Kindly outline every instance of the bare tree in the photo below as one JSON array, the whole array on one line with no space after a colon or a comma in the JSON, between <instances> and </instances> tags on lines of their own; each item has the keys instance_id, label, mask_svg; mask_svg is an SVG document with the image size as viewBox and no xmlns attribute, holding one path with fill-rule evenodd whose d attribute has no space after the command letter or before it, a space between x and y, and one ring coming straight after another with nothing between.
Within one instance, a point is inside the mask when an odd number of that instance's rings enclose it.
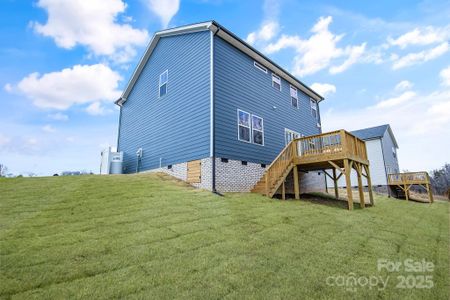
<instances>
[{"instance_id":1,"label":"bare tree","mask_svg":"<svg viewBox=\"0 0 450 300\"><path fill-rule=\"evenodd\" d=\"M443 195L449 191L450 187L450 164L446 163L442 168L431 171L431 181L434 191L438 194L439 194Z\"/></svg>"},{"instance_id":2,"label":"bare tree","mask_svg":"<svg viewBox=\"0 0 450 300\"><path fill-rule=\"evenodd\" d=\"M0 163L0 177L5 177L8 171L8 169L6 165Z\"/></svg>"}]
</instances>

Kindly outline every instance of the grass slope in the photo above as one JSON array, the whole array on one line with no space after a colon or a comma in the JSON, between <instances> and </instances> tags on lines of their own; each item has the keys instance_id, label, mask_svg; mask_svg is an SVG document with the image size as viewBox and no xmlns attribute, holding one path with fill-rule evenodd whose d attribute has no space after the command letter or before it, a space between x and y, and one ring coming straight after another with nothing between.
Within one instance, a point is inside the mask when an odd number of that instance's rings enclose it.
<instances>
[{"instance_id":1,"label":"grass slope","mask_svg":"<svg viewBox=\"0 0 450 300\"><path fill-rule=\"evenodd\" d=\"M376 196L376 207L350 212L337 205L324 205L324 201L279 201L252 194L230 194L222 197L194 189L163 175L147 174L122 176L94 176L0 179L1 259L0 296L4 298L216 298L323 298L448 299L449 265L449 224L448 203L438 202L433 205L395 200ZM411 273L377 272L377 261L380 257L402 262L406 258L431 260L435 265L433 276L434 287L430 289L395 289L398 275ZM339 286L328 286L325 279L333 275L348 275L357 276L390 276L387 289L360 287L354 292Z\"/></svg>"}]
</instances>

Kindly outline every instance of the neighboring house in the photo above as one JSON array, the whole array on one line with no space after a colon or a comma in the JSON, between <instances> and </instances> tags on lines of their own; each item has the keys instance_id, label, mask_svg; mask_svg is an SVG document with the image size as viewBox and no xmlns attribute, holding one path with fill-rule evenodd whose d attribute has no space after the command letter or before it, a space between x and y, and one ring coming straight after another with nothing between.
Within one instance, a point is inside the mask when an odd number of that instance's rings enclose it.
<instances>
[{"instance_id":1,"label":"neighboring house","mask_svg":"<svg viewBox=\"0 0 450 300\"><path fill-rule=\"evenodd\" d=\"M123 94L116 102L120 107L120 118L117 151L123 151L124 172L163 171L203 188L221 191L249 191L261 177L266 167L271 163L290 140L301 135L312 135L321 133L321 125L319 105L323 98L289 73L216 22L211 21L159 31L155 34ZM325 179L323 173L302 174L304 183L325 190Z\"/></svg>"},{"instance_id":2,"label":"neighboring house","mask_svg":"<svg viewBox=\"0 0 450 300\"><path fill-rule=\"evenodd\" d=\"M370 164L371 179L374 190L382 192L387 192L387 174L399 173L399 168L397 152L398 145L390 125L389 124L378 126L354 131L350 132L357 137L365 141L367 150L368 157ZM355 171L352 171L352 184L357 182ZM345 186L345 181L342 177L339 181L339 186ZM333 183L328 180L328 187L332 187Z\"/></svg>"}]
</instances>

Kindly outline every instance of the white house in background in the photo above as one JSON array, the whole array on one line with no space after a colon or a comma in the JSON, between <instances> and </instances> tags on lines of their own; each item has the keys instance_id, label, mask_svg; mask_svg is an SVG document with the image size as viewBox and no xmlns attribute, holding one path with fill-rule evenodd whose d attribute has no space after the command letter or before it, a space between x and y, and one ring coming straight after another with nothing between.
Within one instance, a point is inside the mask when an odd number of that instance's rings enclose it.
<instances>
[{"instance_id":1,"label":"white house in background","mask_svg":"<svg viewBox=\"0 0 450 300\"><path fill-rule=\"evenodd\" d=\"M392 130L389 124L352 131L351 133L366 142L367 153L370 164L370 168L372 183L374 190L381 192L387 192L387 174L399 173L399 168L397 152L398 145ZM353 185L357 185L357 180L356 173L353 169L351 179ZM344 177L340 177L338 185L341 187L346 186ZM333 188L333 183L327 178L327 184L329 188ZM365 179L363 176L363 184L366 185Z\"/></svg>"}]
</instances>

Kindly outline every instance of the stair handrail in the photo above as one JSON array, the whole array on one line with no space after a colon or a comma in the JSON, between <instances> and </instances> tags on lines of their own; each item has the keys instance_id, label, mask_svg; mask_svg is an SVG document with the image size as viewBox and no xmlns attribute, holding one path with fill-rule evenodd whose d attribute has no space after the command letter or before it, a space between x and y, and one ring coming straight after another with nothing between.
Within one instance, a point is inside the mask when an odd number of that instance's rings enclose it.
<instances>
[{"instance_id":1,"label":"stair handrail","mask_svg":"<svg viewBox=\"0 0 450 300\"><path fill-rule=\"evenodd\" d=\"M266 194L268 195L270 191L272 184L272 178L278 179L283 173L287 167L291 164L294 158L297 154L296 148L297 144L297 140L292 140L287 144L279 154L272 162L267 168L264 175L265 176ZM275 172L277 174L271 174Z\"/></svg>"}]
</instances>

